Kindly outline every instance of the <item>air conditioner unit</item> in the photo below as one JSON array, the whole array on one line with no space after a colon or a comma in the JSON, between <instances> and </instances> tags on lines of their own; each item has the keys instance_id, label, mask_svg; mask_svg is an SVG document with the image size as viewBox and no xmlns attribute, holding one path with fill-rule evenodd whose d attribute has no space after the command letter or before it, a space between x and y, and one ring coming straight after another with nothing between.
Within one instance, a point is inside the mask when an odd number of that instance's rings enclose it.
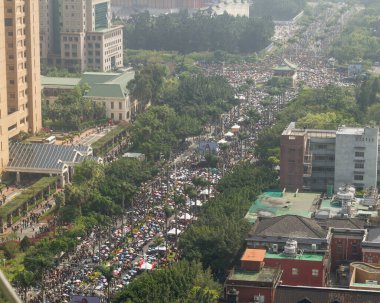
<instances>
[{"instance_id":1,"label":"air conditioner unit","mask_svg":"<svg viewBox=\"0 0 380 303\"><path fill-rule=\"evenodd\" d=\"M252 302L257 303L265 303L265 297L262 295L257 295L255 296L254 297L254 301Z\"/></svg>"},{"instance_id":2,"label":"air conditioner unit","mask_svg":"<svg viewBox=\"0 0 380 303\"><path fill-rule=\"evenodd\" d=\"M273 253L278 253L278 244L274 244L273 243L272 248Z\"/></svg>"},{"instance_id":3,"label":"air conditioner unit","mask_svg":"<svg viewBox=\"0 0 380 303\"><path fill-rule=\"evenodd\" d=\"M315 243L311 245L313 251L317 250L317 243L316 245Z\"/></svg>"},{"instance_id":4,"label":"air conditioner unit","mask_svg":"<svg viewBox=\"0 0 380 303\"><path fill-rule=\"evenodd\" d=\"M366 280L365 284L366 283L367 284L374 285L378 285L378 281L376 280Z\"/></svg>"}]
</instances>

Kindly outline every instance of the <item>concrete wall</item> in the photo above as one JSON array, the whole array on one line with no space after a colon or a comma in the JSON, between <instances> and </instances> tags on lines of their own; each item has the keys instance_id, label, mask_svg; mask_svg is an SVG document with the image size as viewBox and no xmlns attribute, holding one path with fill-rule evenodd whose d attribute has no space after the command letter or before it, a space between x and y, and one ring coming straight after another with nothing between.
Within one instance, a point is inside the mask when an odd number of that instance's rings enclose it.
<instances>
[{"instance_id":1,"label":"concrete wall","mask_svg":"<svg viewBox=\"0 0 380 303\"><path fill-rule=\"evenodd\" d=\"M337 132L336 141L335 167L334 182L334 190L336 191L341 186L345 184L352 184L357 186L366 188L377 185L377 174L378 152L378 128L366 127L362 134L349 134ZM355 164L360 162L364 163L364 168L359 168L355 167Z\"/></svg>"},{"instance_id":2,"label":"concrete wall","mask_svg":"<svg viewBox=\"0 0 380 303\"><path fill-rule=\"evenodd\" d=\"M344 264L355 261L362 261L362 251L361 242L363 236L358 236L350 235L347 231L347 235L333 235L331 241L330 245L331 257L331 270L335 270L339 265Z\"/></svg>"},{"instance_id":3,"label":"concrete wall","mask_svg":"<svg viewBox=\"0 0 380 303\"><path fill-rule=\"evenodd\" d=\"M259 295L264 296L265 303L270 303L274 302L275 288L269 287L261 287L253 284L246 281L236 282L232 285L227 280L225 287L225 293L233 289L235 289L240 292L239 293L238 297L239 299L238 303L252 303L254 298L254 297Z\"/></svg>"},{"instance_id":4,"label":"concrete wall","mask_svg":"<svg viewBox=\"0 0 380 303\"><path fill-rule=\"evenodd\" d=\"M283 269L282 280L282 284L287 285L297 285L310 286L321 287L325 286L325 277L326 273L323 261L313 261L301 260L296 258L292 259L289 258L285 259L271 259L265 258L264 262L266 267L279 267ZM318 269L318 276L312 276L312 269ZM298 274L294 275L292 272L293 267L298 269Z\"/></svg>"},{"instance_id":5,"label":"concrete wall","mask_svg":"<svg viewBox=\"0 0 380 303\"><path fill-rule=\"evenodd\" d=\"M280 176L281 188L285 188L288 190L296 190L297 188L301 190L303 188L304 162L305 149L306 139L306 135L295 136L291 135L282 135L280 142L281 149L280 160Z\"/></svg>"}]
</instances>

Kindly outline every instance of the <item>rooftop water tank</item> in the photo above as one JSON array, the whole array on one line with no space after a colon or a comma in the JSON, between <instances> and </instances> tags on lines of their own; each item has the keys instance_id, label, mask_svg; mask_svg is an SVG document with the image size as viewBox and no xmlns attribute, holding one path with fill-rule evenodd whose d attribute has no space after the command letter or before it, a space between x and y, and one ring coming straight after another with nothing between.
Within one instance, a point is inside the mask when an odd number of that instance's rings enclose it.
<instances>
[{"instance_id":1,"label":"rooftop water tank","mask_svg":"<svg viewBox=\"0 0 380 303\"><path fill-rule=\"evenodd\" d=\"M289 241L288 239L284 248L284 253L288 255L296 255L297 253L297 241L295 240L289 239Z\"/></svg>"}]
</instances>

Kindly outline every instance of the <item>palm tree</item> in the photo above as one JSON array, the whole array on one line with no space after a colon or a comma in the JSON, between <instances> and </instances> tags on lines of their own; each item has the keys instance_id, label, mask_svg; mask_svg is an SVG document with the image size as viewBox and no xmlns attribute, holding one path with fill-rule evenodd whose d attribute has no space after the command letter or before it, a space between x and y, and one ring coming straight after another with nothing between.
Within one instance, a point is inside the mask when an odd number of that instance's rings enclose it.
<instances>
[{"instance_id":1,"label":"palm tree","mask_svg":"<svg viewBox=\"0 0 380 303\"><path fill-rule=\"evenodd\" d=\"M35 285L36 280L35 277L34 273L29 271L22 271L18 272L14 279L15 284L23 291L24 298L24 302L28 303L27 302L27 293L30 288Z\"/></svg>"}]
</instances>

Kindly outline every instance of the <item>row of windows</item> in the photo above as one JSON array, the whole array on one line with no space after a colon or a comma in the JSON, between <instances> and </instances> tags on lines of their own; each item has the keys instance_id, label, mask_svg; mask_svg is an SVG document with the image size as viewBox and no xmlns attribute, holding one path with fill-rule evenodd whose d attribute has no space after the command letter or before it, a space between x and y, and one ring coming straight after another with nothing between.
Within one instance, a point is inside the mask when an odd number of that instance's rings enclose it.
<instances>
[{"instance_id":1,"label":"row of windows","mask_svg":"<svg viewBox=\"0 0 380 303\"><path fill-rule=\"evenodd\" d=\"M114 103L112 100L111 105L111 109L114 109ZM122 102L119 102L119 109L122 109Z\"/></svg>"},{"instance_id":2,"label":"row of windows","mask_svg":"<svg viewBox=\"0 0 380 303\"><path fill-rule=\"evenodd\" d=\"M355 163L354 167L356 168L354 169L364 169L364 163L361 162L357 163L359 162Z\"/></svg>"},{"instance_id":3,"label":"row of windows","mask_svg":"<svg viewBox=\"0 0 380 303\"><path fill-rule=\"evenodd\" d=\"M69 41L73 41L78 42L79 40L79 38L78 37L74 37L68 36L70 37L64 36L63 37L63 41L66 41L64 42Z\"/></svg>"},{"instance_id":4,"label":"row of windows","mask_svg":"<svg viewBox=\"0 0 380 303\"><path fill-rule=\"evenodd\" d=\"M333 167L314 167L313 165L313 169L312 167L313 172L334 172L335 170L335 168Z\"/></svg>"},{"instance_id":5,"label":"row of windows","mask_svg":"<svg viewBox=\"0 0 380 303\"><path fill-rule=\"evenodd\" d=\"M369 138L365 137L367 138L361 137L356 137L356 141L360 141L364 142L362 141L370 142L374 142L374 138Z\"/></svg>"},{"instance_id":6,"label":"row of windows","mask_svg":"<svg viewBox=\"0 0 380 303\"><path fill-rule=\"evenodd\" d=\"M355 152L355 157L364 157L364 152Z\"/></svg>"},{"instance_id":7,"label":"row of windows","mask_svg":"<svg viewBox=\"0 0 380 303\"><path fill-rule=\"evenodd\" d=\"M121 39L117 39L117 40L112 41L108 43L105 43L106 48L107 47L115 45L120 44L122 43Z\"/></svg>"},{"instance_id":8,"label":"row of windows","mask_svg":"<svg viewBox=\"0 0 380 303\"><path fill-rule=\"evenodd\" d=\"M333 161L335 160L335 156L333 155L313 155L313 159L317 161Z\"/></svg>"},{"instance_id":9,"label":"row of windows","mask_svg":"<svg viewBox=\"0 0 380 303\"><path fill-rule=\"evenodd\" d=\"M107 34L105 35L105 39L109 39L109 38L117 36L122 35L122 31L120 30L113 32L109 34Z\"/></svg>"},{"instance_id":10,"label":"row of windows","mask_svg":"<svg viewBox=\"0 0 380 303\"><path fill-rule=\"evenodd\" d=\"M119 120L123 120L123 114L121 113L119 113ZM115 117L114 113L111 113L111 119L115 119ZM127 112L126 119L129 119L129 112Z\"/></svg>"},{"instance_id":11,"label":"row of windows","mask_svg":"<svg viewBox=\"0 0 380 303\"><path fill-rule=\"evenodd\" d=\"M312 269L312 276L314 277L318 277L319 275L319 270L317 269ZM292 275L299 275L299 269L297 268L292 268Z\"/></svg>"}]
</instances>

